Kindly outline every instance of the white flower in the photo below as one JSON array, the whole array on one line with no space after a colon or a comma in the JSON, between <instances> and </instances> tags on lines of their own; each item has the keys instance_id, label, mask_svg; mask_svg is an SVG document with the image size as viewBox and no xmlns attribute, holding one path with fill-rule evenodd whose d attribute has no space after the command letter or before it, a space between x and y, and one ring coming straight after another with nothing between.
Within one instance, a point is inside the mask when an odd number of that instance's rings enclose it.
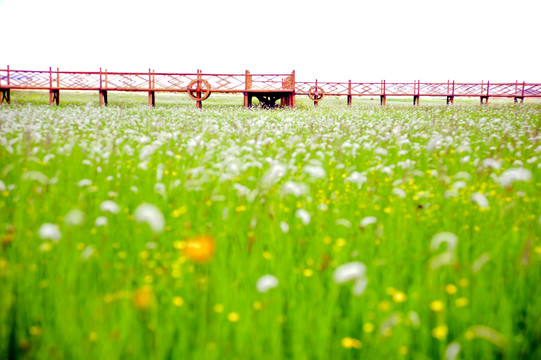
<instances>
[{"instance_id":1,"label":"white flower","mask_svg":"<svg viewBox=\"0 0 541 360\"><path fill-rule=\"evenodd\" d=\"M483 160L483 166L487 168L491 168L497 170L501 169L501 164L500 162L496 160L491 158L486 158L488 159Z\"/></svg>"},{"instance_id":2,"label":"white flower","mask_svg":"<svg viewBox=\"0 0 541 360\"><path fill-rule=\"evenodd\" d=\"M282 221L281 223L280 221L280 227L283 233L288 233L289 231L289 226L286 222Z\"/></svg>"},{"instance_id":3,"label":"white flower","mask_svg":"<svg viewBox=\"0 0 541 360\"><path fill-rule=\"evenodd\" d=\"M108 212L116 214L117 213L120 211L120 206L115 202L111 200L107 200L103 202L102 202L100 206L100 210L104 212Z\"/></svg>"},{"instance_id":4,"label":"white flower","mask_svg":"<svg viewBox=\"0 0 541 360\"><path fill-rule=\"evenodd\" d=\"M454 175L455 180L456 179L461 179L466 181L470 181L472 178L472 176L468 173L464 171L461 171Z\"/></svg>"},{"instance_id":5,"label":"white flower","mask_svg":"<svg viewBox=\"0 0 541 360\"><path fill-rule=\"evenodd\" d=\"M342 265L336 268L333 274L333 279L335 283L340 284L354 280L360 277L364 277L366 273L366 267L363 263L359 262L351 262Z\"/></svg>"},{"instance_id":6,"label":"white flower","mask_svg":"<svg viewBox=\"0 0 541 360\"><path fill-rule=\"evenodd\" d=\"M97 217L94 223L95 226L98 227L106 226L108 223L108 219L104 216L100 216L98 217Z\"/></svg>"},{"instance_id":7,"label":"white flower","mask_svg":"<svg viewBox=\"0 0 541 360\"><path fill-rule=\"evenodd\" d=\"M1 179L0 181L0 191L2 191L2 192L6 190L6 188L5 184Z\"/></svg>"},{"instance_id":8,"label":"white flower","mask_svg":"<svg viewBox=\"0 0 541 360\"><path fill-rule=\"evenodd\" d=\"M308 187L306 184L297 182L287 181L282 186L281 190L284 195L292 194L293 195L297 197L304 195L308 192Z\"/></svg>"},{"instance_id":9,"label":"white flower","mask_svg":"<svg viewBox=\"0 0 541 360\"><path fill-rule=\"evenodd\" d=\"M461 350L461 344L455 341L449 344L446 349L445 354L445 359L448 360L455 360L460 352Z\"/></svg>"},{"instance_id":10,"label":"white flower","mask_svg":"<svg viewBox=\"0 0 541 360\"><path fill-rule=\"evenodd\" d=\"M37 171L28 171L22 174L21 178L22 180L35 181L36 181L42 184L42 185L46 185L49 181L49 179L46 175L41 172Z\"/></svg>"},{"instance_id":11,"label":"white flower","mask_svg":"<svg viewBox=\"0 0 541 360\"><path fill-rule=\"evenodd\" d=\"M269 290L278 286L279 282L277 278L273 275L264 275L257 280L256 287L258 292L263 293L267 292Z\"/></svg>"},{"instance_id":12,"label":"white flower","mask_svg":"<svg viewBox=\"0 0 541 360\"><path fill-rule=\"evenodd\" d=\"M94 248L90 245L86 247L81 254L80 258L84 260L86 260L91 257L94 252Z\"/></svg>"},{"instance_id":13,"label":"white flower","mask_svg":"<svg viewBox=\"0 0 541 360\"><path fill-rule=\"evenodd\" d=\"M136 221L142 223L144 222L148 224L154 233L159 233L163 231L165 227L165 220L163 215L159 209L154 205L146 203L139 205L135 211L134 216Z\"/></svg>"},{"instance_id":14,"label":"white flower","mask_svg":"<svg viewBox=\"0 0 541 360\"><path fill-rule=\"evenodd\" d=\"M308 174L314 179L320 179L325 178L326 174L325 170L320 166L316 165L308 165L304 166L303 171Z\"/></svg>"},{"instance_id":15,"label":"white flower","mask_svg":"<svg viewBox=\"0 0 541 360\"><path fill-rule=\"evenodd\" d=\"M436 251L442 243L446 243L447 245L447 249L448 251L453 250L455 249L457 244L458 240L457 236L453 233L449 232L443 232L436 234L432 239L430 245L430 247L432 251Z\"/></svg>"},{"instance_id":16,"label":"white flower","mask_svg":"<svg viewBox=\"0 0 541 360\"><path fill-rule=\"evenodd\" d=\"M73 209L67 213L64 220L65 222L68 226L72 226L79 225L83 223L85 218L85 214L79 209Z\"/></svg>"},{"instance_id":17,"label":"white flower","mask_svg":"<svg viewBox=\"0 0 541 360\"><path fill-rule=\"evenodd\" d=\"M262 185L265 186L271 186L281 179L285 174L286 172L286 166L281 164L274 164L263 176L261 180Z\"/></svg>"},{"instance_id":18,"label":"white flower","mask_svg":"<svg viewBox=\"0 0 541 360\"><path fill-rule=\"evenodd\" d=\"M352 225L350 221L346 219L342 218L340 218L336 220L336 225L342 226L347 228L351 228Z\"/></svg>"},{"instance_id":19,"label":"white flower","mask_svg":"<svg viewBox=\"0 0 541 360\"><path fill-rule=\"evenodd\" d=\"M458 197L459 195L458 191L455 189L449 189L444 192L444 198L447 199L453 197Z\"/></svg>"},{"instance_id":20,"label":"white flower","mask_svg":"<svg viewBox=\"0 0 541 360\"><path fill-rule=\"evenodd\" d=\"M90 179L83 179L79 181L77 185L80 187L84 187L89 186L93 183L92 182Z\"/></svg>"},{"instance_id":21,"label":"white flower","mask_svg":"<svg viewBox=\"0 0 541 360\"><path fill-rule=\"evenodd\" d=\"M495 179L502 187L507 187L511 186L514 182L521 181L526 182L532 180L532 174L530 170L523 168L511 168L504 171L499 177Z\"/></svg>"},{"instance_id":22,"label":"white flower","mask_svg":"<svg viewBox=\"0 0 541 360\"><path fill-rule=\"evenodd\" d=\"M477 192L476 192L472 194L471 199L475 202L476 202L479 207L481 208L485 208L489 207L489 203L487 198L482 194Z\"/></svg>"},{"instance_id":23,"label":"white flower","mask_svg":"<svg viewBox=\"0 0 541 360\"><path fill-rule=\"evenodd\" d=\"M44 239L50 239L54 241L58 241L61 237L61 233L58 226L55 224L48 223L44 223L40 228L38 233L41 238Z\"/></svg>"},{"instance_id":24,"label":"white flower","mask_svg":"<svg viewBox=\"0 0 541 360\"><path fill-rule=\"evenodd\" d=\"M483 267L490 261L491 257L489 253L485 252L472 264L471 268L473 273L476 273L480 271L482 267Z\"/></svg>"},{"instance_id":25,"label":"white flower","mask_svg":"<svg viewBox=\"0 0 541 360\"><path fill-rule=\"evenodd\" d=\"M369 216L364 218L360 221L360 226L361 228L365 228L369 225L373 224L377 222L377 218L373 216Z\"/></svg>"},{"instance_id":26,"label":"white flower","mask_svg":"<svg viewBox=\"0 0 541 360\"><path fill-rule=\"evenodd\" d=\"M406 192L401 188L394 188L392 191L392 193L400 198L405 198L406 196Z\"/></svg>"},{"instance_id":27,"label":"white flower","mask_svg":"<svg viewBox=\"0 0 541 360\"><path fill-rule=\"evenodd\" d=\"M346 178L345 179L346 182L349 182L356 183L360 189L364 183L367 182L367 178L365 174L354 171L352 174L351 174Z\"/></svg>"},{"instance_id":28,"label":"white flower","mask_svg":"<svg viewBox=\"0 0 541 360\"><path fill-rule=\"evenodd\" d=\"M165 184L161 183L156 183L154 187L154 191L158 194L165 198L166 196L166 188Z\"/></svg>"},{"instance_id":29,"label":"white flower","mask_svg":"<svg viewBox=\"0 0 541 360\"><path fill-rule=\"evenodd\" d=\"M311 216L306 210L302 209L298 209L295 214L297 218L299 218L305 226L309 224L311 220Z\"/></svg>"},{"instance_id":30,"label":"white flower","mask_svg":"<svg viewBox=\"0 0 541 360\"><path fill-rule=\"evenodd\" d=\"M353 293L357 296L359 296L363 294L366 288L368 282L366 276L366 267L363 263L359 262L351 262L342 265L335 269L333 274L333 278L334 282L338 284L342 284L350 281L354 281Z\"/></svg>"},{"instance_id":31,"label":"white flower","mask_svg":"<svg viewBox=\"0 0 541 360\"><path fill-rule=\"evenodd\" d=\"M467 186L467 185L464 181L458 180L460 181L456 181L453 185L453 188L459 190L457 189L461 189Z\"/></svg>"}]
</instances>

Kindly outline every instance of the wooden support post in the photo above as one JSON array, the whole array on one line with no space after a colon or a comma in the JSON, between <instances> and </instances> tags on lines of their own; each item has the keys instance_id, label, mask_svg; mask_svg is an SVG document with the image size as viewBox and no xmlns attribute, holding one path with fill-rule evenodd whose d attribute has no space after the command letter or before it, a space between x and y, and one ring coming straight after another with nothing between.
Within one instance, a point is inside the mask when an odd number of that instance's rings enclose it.
<instances>
[{"instance_id":1,"label":"wooden support post","mask_svg":"<svg viewBox=\"0 0 541 360\"><path fill-rule=\"evenodd\" d=\"M293 91L291 95L291 107L294 108L296 107L296 98L295 100L296 85L295 74L295 70L293 70L292 73L291 78L292 76L292 89Z\"/></svg>"},{"instance_id":2,"label":"wooden support post","mask_svg":"<svg viewBox=\"0 0 541 360\"><path fill-rule=\"evenodd\" d=\"M104 78L106 79L106 75L104 76L102 72L102 68L100 66L100 81L99 100L99 105L100 107L108 105L107 90L104 90L104 84L106 89L106 81L104 83Z\"/></svg>"},{"instance_id":3,"label":"wooden support post","mask_svg":"<svg viewBox=\"0 0 541 360\"><path fill-rule=\"evenodd\" d=\"M348 87L347 104L349 106L351 106L352 102L352 96L351 89L352 91L351 85L351 81L350 79L348 83Z\"/></svg>"},{"instance_id":4,"label":"wooden support post","mask_svg":"<svg viewBox=\"0 0 541 360\"><path fill-rule=\"evenodd\" d=\"M56 80L53 80L53 75L51 67L50 68L50 91L49 104L52 105L54 104L58 106L60 102L59 78L59 71L57 67L56 76ZM56 83L56 87L53 87L53 81L57 82Z\"/></svg>"},{"instance_id":5,"label":"wooden support post","mask_svg":"<svg viewBox=\"0 0 541 360\"><path fill-rule=\"evenodd\" d=\"M416 84L414 81L414 88L413 105L415 106L419 106L420 94L420 80L418 80ZM416 91L416 95L415 93Z\"/></svg>"},{"instance_id":6,"label":"wooden support post","mask_svg":"<svg viewBox=\"0 0 541 360\"><path fill-rule=\"evenodd\" d=\"M99 102L100 106L108 106L108 101L107 90L99 90Z\"/></svg>"},{"instance_id":7,"label":"wooden support post","mask_svg":"<svg viewBox=\"0 0 541 360\"><path fill-rule=\"evenodd\" d=\"M54 104L58 106L60 102L60 91L57 89L51 89L50 92L49 104L52 105Z\"/></svg>"},{"instance_id":8,"label":"wooden support post","mask_svg":"<svg viewBox=\"0 0 541 360\"><path fill-rule=\"evenodd\" d=\"M386 104L386 87L385 80L383 80L381 81L380 90L380 94L381 92L380 99L380 104L381 106L385 106Z\"/></svg>"},{"instance_id":9,"label":"wooden support post","mask_svg":"<svg viewBox=\"0 0 541 360\"><path fill-rule=\"evenodd\" d=\"M11 102L10 93L10 89L8 88L4 88L0 89L2 93L1 98L0 104L5 102L8 104L12 103Z\"/></svg>"},{"instance_id":10,"label":"wooden support post","mask_svg":"<svg viewBox=\"0 0 541 360\"><path fill-rule=\"evenodd\" d=\"M244 107L247 108L252 107L252 97L247 91L247 90L251 90L252 86L252 76L248 70L246 70L245 73L245 84L244 101Z\"/></svg>"},{"instance_id":11,"label":"wooden support post","mask_svg":"<svg viewBox=\"0 0 541 360\"><path fill-rule=\"evenodd\" d=\"M314 100L314 106L317 107L318 105L318 101L316 100ZM317 90L318 83L316 78L315 85L315 86Z\"/></svg>"},{"instance_id":12,"label":"wooden support post","mask_svg":"<svg viewBox=\"0 0 541 360\"><path fill-rule=\"evenodd\" d=\"M151 69L149 67L149 83L148 102L148 106L151 107L155 107L155 94L154 87L153 74Z\"/></svg>"},{"instance_id":13,"label":"wooden support post","mask_svg":"<svg viewBox=\"0 0 541 360\"><path fill-rule=\"evenodd\" d=\"M10 73L9 64L7 67L7 75L6 77L7 87L2 87L2 83L1 82L2 78L0 75L0 81L1 99L0 104L5 102L9 105L11 101L10 92Z\"/></svg>"},{"instance_id":14,"label":"wooden support post","mask_svg":"<svg viewBox=\"0 0 541 360\"><path fill-rule=\"evenodd\" d=\"M480 103L480 104L484 104L488 103L488 86L487 89L487 95L484 95L484 80L482 80L481 86Z\"/></svg>"}]
</instances>

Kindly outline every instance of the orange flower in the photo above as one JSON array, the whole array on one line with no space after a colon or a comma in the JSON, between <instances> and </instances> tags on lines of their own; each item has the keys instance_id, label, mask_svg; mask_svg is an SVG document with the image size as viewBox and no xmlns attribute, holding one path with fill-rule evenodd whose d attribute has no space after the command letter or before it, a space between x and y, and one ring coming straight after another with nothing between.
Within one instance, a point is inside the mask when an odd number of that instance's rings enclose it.
<instances>
[{"instance_id":1,"label":"orange flower","mask_svg":"<svg viewBox=\"0 0 541 360\"><path fill-rule=\"evenodd\" d=\"M150 308L153 304L154 302L154 296L152 287L148 285L146 285L141 287L135 292L134 299L134 303L137 308L141 310L146 310Z\"/></svg>"},{"instance_id":2,"label":"orange flower","mask_svg":"<svg viewBox=\"0 0 541 360\"><path fill-rule=\"evenodd\" d=\"M213 238L207 235L187 240L182 248L183 255L192 260L196 262L203 263L210 261L214 253L215 249L215 242Z\"/></svg>"}]
</instances>

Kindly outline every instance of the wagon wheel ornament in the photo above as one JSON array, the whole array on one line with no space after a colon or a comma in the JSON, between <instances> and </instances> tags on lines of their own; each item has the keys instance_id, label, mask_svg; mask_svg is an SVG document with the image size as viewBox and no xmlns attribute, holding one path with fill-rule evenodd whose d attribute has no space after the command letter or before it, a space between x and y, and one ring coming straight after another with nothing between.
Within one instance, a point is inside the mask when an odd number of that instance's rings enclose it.
<instances>
[{"instance_id":1,"label":"wagon wheel ornament","mask_svg":"<svg viewBox=\"0 0 541 360\"><path fill-rule=\"evenodd\" d=\"M313 86L309 89L308 94L309 98L312 100L316 103L322 99L324 97L325 93L323 89L321 87L317 86Z\"/></svg>"},{"instance_id":2,"label":"wagon wheel ornament","mask_svg":"<svg viewBox=\"0 0 541 360\"><path fill-rule=\"evenodd\" d=\"M190 98L199 102L207 99L210 95L211 91L211 87L208 81L201 79L197 79L190 82L187 87L187 92Z\"/></svg>"}]
</instances>

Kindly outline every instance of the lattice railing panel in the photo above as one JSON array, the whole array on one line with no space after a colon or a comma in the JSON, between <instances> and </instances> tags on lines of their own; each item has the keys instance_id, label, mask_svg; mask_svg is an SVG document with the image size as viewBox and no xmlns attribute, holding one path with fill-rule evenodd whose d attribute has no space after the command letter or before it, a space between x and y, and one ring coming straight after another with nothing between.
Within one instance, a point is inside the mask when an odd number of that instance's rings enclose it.
<instances>
[{"instance_id":1,"label":"lattice railing panel","mask_svg":"<svg viewBox=\"0 0 541 360\"><path fill-rule=\"evenodd\" d=\"M417 83L418 89L417 91L419 95L437 96L441 96L452 95L452 89L453 91L452 83Z\"/></svg>"},{"instance_id":2,"label":"lattice railing panel","mask_svg":"<svg viewBox=\"0 0 541 360\"><path fill-rule=\"evenodd\" d=\"M486 93L486 84L459 83L455 83L454 92L455 95L460 96L476 96L485 95Z\"/></svg>"},{"instance_id":3,"label":"lattice railing panel","mask_svg":"<svg viewBox=\"0 0 541 360\"><path fill-rule=\"evenodd\" d=\"M357 95L374 96L381 95L382 93L383 84L381 83L352 83L351 86L351 94L353 95Z\"/></svg>"},{"instance_id":4,"label":"lattice railing panel","mask_svg":"<svg viewBox=\"0 0 541 360\"><path fill-rule=\"evenodd\" d=\"M130 90L149 90L149 73L107 73L106 77L102 83L102 87L107 89Z\"/></svg>"},{"instance_id":5,"label":"lattice railing panel","mask_svg":"<svg viewBox=\"0 0 541 360\"><path fill-rule=\"evenodd\" d=\"M10 70L9 75L10 86L12 87L34 89L46 89L50 88L50 73L43 71L26 71ZM2 85L7 85L7 71L3 70L4 77L6 77L6 80L2 79Z\"/></svg>"},{"instance_id":6,"label":"lattice railing panel","mask_svg":"<svg viewBox=\"0 0 541 360\"><path fill-rule=\"evenodd\" d=\"M202 79L208 81L213 91L221 91L240 92L245 89L245 74L202 74Z\"/></svg>"},{"instance_id":7,"label":"lattice railing panel","mask_svg":"<svg viewBox=\"0 0 541 360\"><path fill-rule=\"evenodd\" d=\"M57 78L58 80L57 87L61 88L86 90L87 89L100 89L100 73L83 73L61 72L58 73L58 78L56 72L53 72L53 79L55 82Z\"/></svg>"},{"instance_id":8,"label":"lattice railing panel","mask_svg":"<svg viewBox=\"0 0 541 360\"><path fill-rule=\"evenodd\" d=\"M541 96L541 84L526 84L524 88L524 96Z\"/></svg>"},{"instance_id":9,"label":"lattice railing panel","mask_svg":"<svg viewBox=\"0 0 541 360\"><path fill-rule=\"evenodd\" d=\"M153 83L154 89L159 90L182 91L186 91L188 84L193 80L197 79L197 74L173 74L157 73L153 73Z\"/></svg>"},{"instance_id":10,"label":"lattice railing panel","mask_svg":"<svg viewBox=\"0 0 541 360\"><path fill-rule=\"evenodd\" d=\"M416 84L414 83L385 83L385 95L393 96L412 95L417 93L416 88Z\"/></svg>"}]
</instances>

